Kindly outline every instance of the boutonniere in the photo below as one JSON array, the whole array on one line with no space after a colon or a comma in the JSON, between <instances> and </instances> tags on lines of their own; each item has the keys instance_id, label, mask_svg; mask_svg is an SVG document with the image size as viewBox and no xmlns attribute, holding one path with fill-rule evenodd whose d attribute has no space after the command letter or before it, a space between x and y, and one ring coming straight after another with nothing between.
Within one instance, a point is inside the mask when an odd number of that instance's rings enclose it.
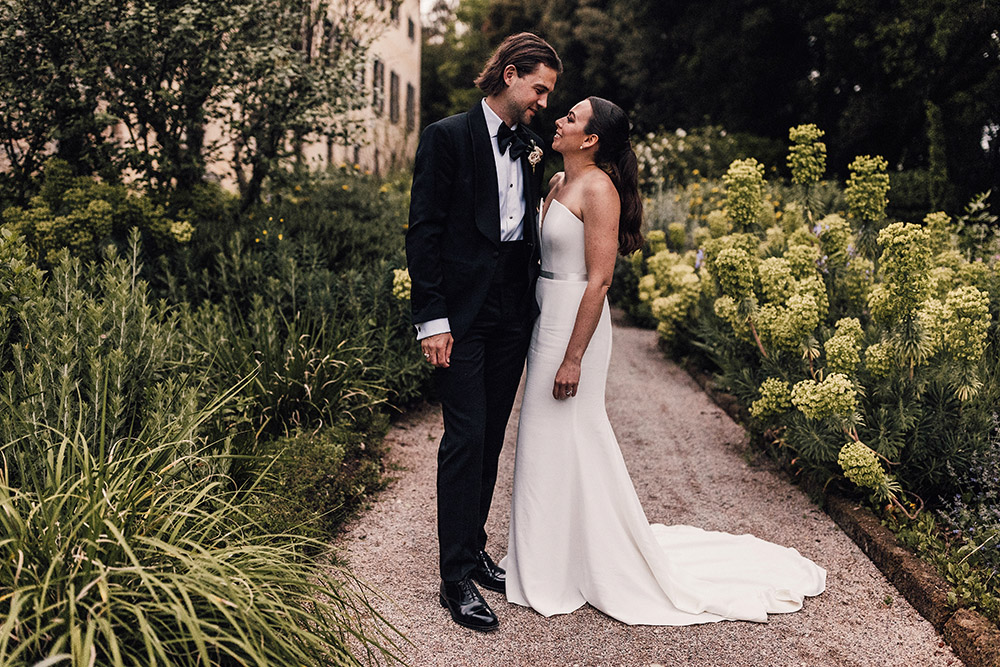
<instances>
[{"instance_id":1,"label":"boutonniere","mask_svg":"<svg viewBox=\"0 0 1000 667\"><path fill-rule=\"evenodd\" d=\"M540 146L538 146L534 140L530 140L530 151L527 156L528 160L533 172L534 172L537 166L541 161L544 153Z\"/></svg>"}]
</instances>

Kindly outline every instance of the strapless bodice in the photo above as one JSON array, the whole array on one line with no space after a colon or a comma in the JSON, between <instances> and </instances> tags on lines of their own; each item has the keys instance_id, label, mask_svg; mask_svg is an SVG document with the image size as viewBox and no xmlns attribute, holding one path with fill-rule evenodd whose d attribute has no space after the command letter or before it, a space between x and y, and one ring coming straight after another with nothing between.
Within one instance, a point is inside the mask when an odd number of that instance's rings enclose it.
<instances>
[{"instance_id":1,"label":"strapless bodice","mask_svg":"<svg viewBox=\"0 0 1000 667\"><path fill-rule=\"evenodd\" d=\"M584 223L557 199L553 199L548 206L541 227L541 266L544 278L548 274L556 279L585 281L587 271L585 257Z\"/></svg>"}]
</instances>

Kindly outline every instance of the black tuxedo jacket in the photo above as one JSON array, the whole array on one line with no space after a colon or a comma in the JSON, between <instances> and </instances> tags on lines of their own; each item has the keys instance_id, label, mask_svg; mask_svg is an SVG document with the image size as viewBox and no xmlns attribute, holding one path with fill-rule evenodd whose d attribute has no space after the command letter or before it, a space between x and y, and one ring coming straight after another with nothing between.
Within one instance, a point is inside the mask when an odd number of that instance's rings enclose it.
<instances>
[{"instance_id":1,"label":"black tuxedo jacket","mask_svg":"<svg viewBox=\"0 0 1000 667\"><path fill-rule=\"evenodd\" d=\"M453 337L458 340L467 332L485 300L497 262L500 239L500 217L496 170L491 141L480 101L469 112L457 114L429 125L422 134L416 154L406 244L407 262L411 280L412 320L414 324L445 317L449 319ZM530 248L529 281L532 296L539 271L538 211L544 162L531 168L526 155L520 159L523 176L526 215L524 223L524 238ZM537 146L545 148L539 136L524 128ZM531 302L537 315L537 305L532 297Z\"/></svg>"}]
</instances>

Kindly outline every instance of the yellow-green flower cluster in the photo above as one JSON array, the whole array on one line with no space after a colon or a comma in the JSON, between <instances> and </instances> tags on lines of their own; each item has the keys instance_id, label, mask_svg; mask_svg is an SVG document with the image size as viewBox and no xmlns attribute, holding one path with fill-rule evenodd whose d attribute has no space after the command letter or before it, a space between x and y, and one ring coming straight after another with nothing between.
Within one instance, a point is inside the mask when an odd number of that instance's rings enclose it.
<instances>
[{"instance_id":1,"label":"yellow-green flower cluster","mask_svg":"<svg viewBox=\"0 0 1000 667\"><path fill-rule=\"evenodd\" d=\"M663 230L656 229L649 231L645 238L646 244L651 254L655 254L667 249L666 236Z\"/></svg>"},{"instance_id":2,"label":"yellow-green flower cluster","mask_svg":"<svg viewBox=\"0 0 1000 667\"><path fill-rule=\"evenodd\" d=\"M676 222L668 224L667 235L667 244L671 249L678 250L682 250L686 244L687 236L687 231L684 223Z\"/></svg>"},{"instance_id":3,"label":"yellow-green flower cluster","mask_svg":"<svg viewBox=\"0 0 1000 667\"><path fill-rule=\"evenodd\" d=\"M848 336L853 339L855 343L860 343L864 336L864 331L858 318L852 317L848 317L839 319L835 326L835 336Z\"/></svg>"},{"instance_id":4,"label":"yellow-green flower cluster","mask_svg":"<svg viewBox=\"0 0 1000 667\"><path fill-rule=\"evenodd\" d=\"M756 228L759 224L765 188L764 177L764 167L753 158L748 158L744 160L735 160L730 166L723 179L727 189L726 198L728 212L737 229L742 231Z\"/></svg>"},{"instance_id":5,"label":"yellow-green flower cluster","mask_svg":"<svg viewBox=\"0 0 1000 667\"><path fill-rule=\"evenodd\" d=\"M407 269L393 269L393 296L398 300L409 300L411 291L411 280Z\"/></svg>"},{"instance_id":6,"label":"yellow-green flower cluster","mask_svg":"<svg viewBox=\"0 0 1000 667\"><path fill-rule=\"evenodd\" d=\"M755 321L760 337L767 348L778 348L790 351L797 351L803 342L818 326L820 319L820 310L814 295L804 292L792 293L783 303L768 303L759 308Z\"/></svg>"},{"instance_id":7,"label":"yellow-green flower cluster","mask_svg":"<svg viewBox=\"0 0 1000 667\"><path fill-rule=\"evenodd\" d=\"M721 293L738 301L749 299L752 295L757 272L755 258L740 248L730 247L720 251L711 264L711 270L713 277L717 280Z\"/></svg>"},{"instance_id":8,"label":"yellow-green flower cluster","mask_svg":"<svg viewBox=\"0 0 1000 667\"><path fill-rule=\"evenodd\" d=\"M789 132L789 138L792 142L787 160L787 164L792 172L793 183L806 185L818 182L823 176L826 166L826 144L818 140L826 133L813 124L806 124L791 128Z\"/></svg>"},{"instance_id":9,"label":"yellow-green flower cluster","mask_svg":"<svg viewBox=\"0 0 1000 667\"><path fill-rule=\"evenodd\" d=\"M870 345L865 351L865 366L868 371L877 377L888 377L897 366L896 355L893 346L887 342L881 342Z\"/></svg>"},{"instance_id":10,"label":"yellow-green flower cluster","mask_svg":"<svg viewBox=\"0 0 1000 667\"><path fill-rule=\"evenodd\" d=\"M817 264L819 257L819 249L813 245L790 244L784 255L789 264L792 273L796 278L801 279L811 275L815 275L818 269Z\"/></svg>"},{"instance_id":11,"label":"yellow-green flower cluster","mask_svg":"<svg viewBox=\"0 0 1000 667\"><path fill-rule=\"evenodd\" d=\"M834 335L823 344L826 356L826 371L854 375L860 360L858 343L853 335Z\"/></svg>"},{"instance_id":12,"label":"yellow-green flower cluster","mask_svg":"<svg viewBox=\"0 0 1000 667\"><path fill-rule=\"evenodd\" d=\"M694 269L682 256L668 250L658 253L649 259L648 266L651 273L640 280L640 299L650 304L652 313L658 321L658 331L662 340L671 341L676 334L677 325L687 319L698 302L701 288L700 280Z\"/></svg>"},{"instance_id":13,"label":"yellow-green flower cluster","mask_svg":"<svg viewBox=\"0 0 1000 667\"><path fill-rule=\"evenodd\" d=\"M181 244L187 243L191 240L194 230L193 226L186 220L172 222L170 226L170 233L177 242Z\"/></svg>"},{"instance_id":14,"label":"yellow-green flower cluster","mask_svg":"<svg viewBox=\"0 0 1000 667\"><path fill-rule=\"evenodd\" d=\"M978 364L985 352L988 333L991 321L989 309L989 295L971 286L963 286L951 291L946 298L944 305L944 317L947 324L943 331L944 346L959 363L970 366Z\"/></svg>"},{"instance_id":15,"label":"yellow-green flower cluster","mask_svg":"<svg viewBox=\"0 0 1000 667\"><path fill-rule=\"evenodd\" d=\"M782 301L792 292L795 281L791 269L789 261L783 257L770 257L761 261L758 268L758 273L764 298L769 301Z\"/></svg>"},{"instance_id":16,"label":"yellow-green flower cluster","mask_svg":"<svg viewBox=\"0 0 1000 667\"><path fill-rule=\"evenodd\" d=\"M790 385L785 381L775 378L767 378L760 387L761 398L751 403L750 412L753 417L761 419L779 415L792 407Z\"/></svg>"},{"instance_id":17,"label":"yellow-green flower cluster","mask_svg":"<svg viewBox=\"0 0 1000 667\"><path fill-rule=\"evenodd\" d=\"M951 219L945 212L934 212L926 215L923 221L924 226L928 231L932 246L935 252L941 252L952 249Z\"/></svg>"},{"instance_id":18,"label":"yellow-green flower cluster","mask_svg":"<svg viewBox=\"0 0 1000 667\"><path fill-rule=\"evenodd\" d=\"M874 265L872 261L863 257L857 256L851 258L847 264L842 283L842 294L852 309L856 311L860 310L867 304L869 295L874 279Z\"/></svg>"},{"instance_id":19,"label":"yellow-green flower cluster","mask_svg":"<svg viewBox=\"0 0 1000 667\"><path fill-rule=\"evenodd\" d=\"M852 215L864 221L879 221L884 217L887 204L887 194L889 190L889 179L886 160L880 156L866 156L858 156L849 166L850 174L844 195Z\"/></svg>"},{"instance_id":20,"label":"yellow-green flower cluster","mask_svg":"<svg viewBox=\"0 0 1000 667\"><path fill-rule=\"evenodd\" d=\"M841 373L833 373L826 376L821 383L811 379L798 382L792 389L791 401L808 419L819 420L835 416L846 418L852 416L856 408L856 390L853 384L847 376Z\"/></svg>"},{"instance_id":21,"label":"yellow-green flower cluster","mask_svg":"<svg viewBox=\"0 0 1000 667\"><path fill-rule=\"evenodd\" d=\"M730 233L732 228L732 224L724 211L717 209L707 214L706 223L712 237L717 238L722 237Z\"/></svg>"},{"instance_id":22,"label":"yellow-green flower cluster","mask_svg":"<svg viewBox=\"0 0 1000 667\"><path fill-rule=\"evenodd\" d=\"M835 266L843 266L846 262L849 255L849 246L852 236L852 230L849 223L842 217L836 214L831 214L824 217L817 225L819 233L820 247L827 264Z\"/></svg>"},{"instance_id":23,"label":"yellow-green flower cluster","mask_svg":"<svg viewBox=\"0 0 1000 667\"><path fill-rule=\"evenodd\" d=\"M750 307L742 311L739 304L732 298L728 296L721 296L714 301L714 311L717 316L729 323L732 328L735 335L745 341L752 341L752 332L749 326L747 311L752 311L756 306L756 299L755 297L744 303Z\"/></svg>"},{"instance_id":24,"label":"yellow-green flower cluster","mask_svg":"<svg viewBox=\"0 0 1000 667\"><path fill-rule=\"evenodd\" d=\"M927 298L930 286L929 270L931 261L928 232L918 225L896 222L879 232L878 241L883 250L881 257L884 282L874 286L869 294L869 304L873 317L884 324L892 324L902 318L914 316L921 303Z\"/></svg>"},{"instance_id":25,"label":"yellow-green flower cluster","mask_svg":"<svg viewBox=\"0 0 1000 667\"><path fill-rule=\"evenodd\" d=\"M875 491L879 491L885 488L887 480L887 476L875 452L865 444L858 441L852 441L843 446L838 456L838 462L846 477L857 486Z\"/></svg>"}]
</instances>

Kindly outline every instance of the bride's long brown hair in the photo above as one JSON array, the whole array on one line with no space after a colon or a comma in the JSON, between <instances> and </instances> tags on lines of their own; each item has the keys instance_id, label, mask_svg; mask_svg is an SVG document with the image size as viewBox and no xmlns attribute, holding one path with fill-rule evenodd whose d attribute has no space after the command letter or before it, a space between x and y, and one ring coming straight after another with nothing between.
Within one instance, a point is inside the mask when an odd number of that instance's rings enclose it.
<instances>
[{"instance_id":1,"label":"bride's long brown hair","mask_svg":"<svg viewBox=\"0 0 1000 667\"><path fill-rule=\"evenodd\" d=\"M630 139L630 123L626 114L619 106L603 98L592 96L587 98L591 105L592 115L583 131L589 134L595 134L600 138L594 161L608 173L618 192L621 204L619 226L619 254L628 255L641 247L643 242L641 231L643 213L642 202L638 187L638 164Z\"/></svg>"}]
</instances>

